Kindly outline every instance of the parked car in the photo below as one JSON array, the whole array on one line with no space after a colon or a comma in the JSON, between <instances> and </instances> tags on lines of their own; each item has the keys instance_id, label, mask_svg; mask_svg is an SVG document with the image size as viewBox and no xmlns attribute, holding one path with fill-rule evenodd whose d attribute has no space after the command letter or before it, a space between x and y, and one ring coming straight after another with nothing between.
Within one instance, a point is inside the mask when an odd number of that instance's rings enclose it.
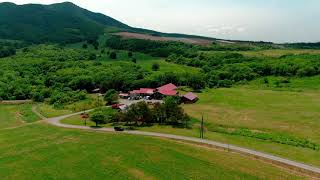
<instances>
[{"instance_id":1,"label":"parked car","mask_svg":"<svg viewBox=\"0 0 320 180\"><path fill-rule=\"evenodd\" d=\"M117 131L124 131L124 128L120 127L114 127L114 130Z\"/></svg>"},{"instance_id":2,"label":"parked car","mask_svg":"<svg viewBox=\"0 0 320 180\"><path fill-rule=\"evenodd\" d=\"M114 104L110 107L112 107L112 109L120 109L120 107L126 105L124 104Z\"/></svg>"}]
</instances>

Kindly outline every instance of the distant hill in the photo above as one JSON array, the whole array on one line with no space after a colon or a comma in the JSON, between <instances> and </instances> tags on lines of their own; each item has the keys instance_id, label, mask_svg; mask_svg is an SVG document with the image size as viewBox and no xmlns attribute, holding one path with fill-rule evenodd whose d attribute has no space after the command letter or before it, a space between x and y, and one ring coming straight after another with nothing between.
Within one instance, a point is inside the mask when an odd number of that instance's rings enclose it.
<instances>
[{"instance_id":1,"label":"distant hill","mask_svg":"<svg viewBox=\"0 0 320 180\"><path fill-rule=\"evenodd\" d=\"M50 5L40 5L36 4L18 5L11 3L0 3L0 39L9 39L22 40L34 42L73 42L95 37L103 33L105 29L119 29L130 30L130 27L112 18L99 13L94 13L79 7L71 3L68 2L62 3Z\"/></svg>"},{"instance_id":2,"label":"distant hill","mask_svg":"<svg viewBox=\"0 0 320 180\"><path fill-rule=\"evenodd\" d=\"M150 40L170 40L195 44L208 45L213 41L226 44L234 43L241 44L247 44L261 46L280 47L275 44L264 42L238 41L218 39L192 35L169 33L165 33L144 29L131 27L113 18L100 13L96 13L89 11L69 2L60 3L49 5L31 4L21 5L17 5L13 3L5 2L0 4L0 39L18 40L35 43L53 42L58 43L68 43L79 42L84 40L93 39L106 32L113 33L124 32L120 35L126 38L144 38ZM298 43L294 44L286 44L283 46L290 48L320 48L319 43Z\"/></svg>"},{"instance_id":3,"label":"distant hill","mask_svg":"<svg viewBox=\"0 0 320 180\"><path fill-rule=\"evenodd\" d=\"M76 42L93 38L105 32L122 32L138 33L156 36L182 38L199 38L207 40L215 40L212 38L190 35L163 33L151 30L131 27L112 18L103 14L89 11L69 2L60 3L49 5L32 4L20 5L6 2L4 3L0 3L0 39L5 39L22 40L35 43L50 42L66 43L71 42Z\"/></svg>"}]
</instances>

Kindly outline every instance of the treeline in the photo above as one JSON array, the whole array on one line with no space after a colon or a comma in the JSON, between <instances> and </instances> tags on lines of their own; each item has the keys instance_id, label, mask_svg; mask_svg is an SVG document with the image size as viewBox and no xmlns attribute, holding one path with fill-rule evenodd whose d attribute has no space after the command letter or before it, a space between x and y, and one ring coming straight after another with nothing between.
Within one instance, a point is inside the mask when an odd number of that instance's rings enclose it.
<instances>
[{"instance_id":1,"label":"treeline","mask_svg":"<svg viewBox=\"0 0 320 180\"><path fill-rule=\"evenodd\" d=\"M320 49L320 42L316 42L318 43L296 43L284 44L285 47L297 49Z\"/></svg>"},{"instance_id":2,"label":"treeline","mask_svg":"<svg viewBox=\"0 0 320 180\"><path fill-rule=\"evenodd\" d=\"M283 56L279 58L268 59L260 58L250 58L238 53L220 52L221 53L205 54L203 53L194 58L190 58L179 55L173 54L168 57L165 61L201 68L206 75L206 82L209 87L229 87L236 83L249 81L258 77L271 76L281 76L290 77L297 76L302 77L320 75L320 55L293 55Z\"/></svg>"},{"instance_id":3,"label":"treeline","mask_svg":"<svg viewBox=\"0 0 320 180\"><path fill-rule=\"evenodd\" d=\"M156 41L137 39L126 39L122 38L119 36L110 36L106 41L105 45L110 48L118 50L126 50L144 53L147 54L158 57L168 57L171 53L180 54L184 56L191 57L196 56L196 53L198 49L198 47L190 44L185 44L185 43L169 41L167 42Z\"/></svg>"},{"instance_id":4,"label":"treeline","mask_svg":"<svg viewBox=\"0 0 320 180\"><path fill-rule=\"evenodd\" d=\"M0 41L0 58L8 57L16 54L16 49L18 49L26 46L28 44L23 42L17 41L1 40Z\"/></svg>"}]
</instances>

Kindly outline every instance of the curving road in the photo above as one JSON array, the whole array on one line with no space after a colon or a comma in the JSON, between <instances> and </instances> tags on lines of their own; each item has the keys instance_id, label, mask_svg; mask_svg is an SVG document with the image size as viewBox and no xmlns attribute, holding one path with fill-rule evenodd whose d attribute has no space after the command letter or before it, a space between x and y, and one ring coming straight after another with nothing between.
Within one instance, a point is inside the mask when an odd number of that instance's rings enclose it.
<instances>
[{"instance_id":1,"label":"curving road","mask_svg":"<svg viewBox=\"0 0 320 180\"><path fill-rule=\"evenodd\" d=\"M199 143L212 146L217 148L221 148L230 151L235 152L254 157L258 159L266 160L275 164L279 165L284 166L293 170L297 171L311 175L320 179L320 168L308 165L290 160L272 155L265 153L236 146L222 143L214 141L195 138L175 135L169 134L149 132L139 131L126 131L122 132L117 132L120 133L138 135L157 137L186 141L191 142ZM95 131L110 132L115 132L114 128L93 128L84 126L80 126L63 124L60 122L61 120L72 116L81 114L81 112L62 116L53 118L45 119L41 114L37 112L35 108L32 110L38 115L44 119L44 121L52 125L65 128L78 129Z\"/></svg>"}]
</instances>

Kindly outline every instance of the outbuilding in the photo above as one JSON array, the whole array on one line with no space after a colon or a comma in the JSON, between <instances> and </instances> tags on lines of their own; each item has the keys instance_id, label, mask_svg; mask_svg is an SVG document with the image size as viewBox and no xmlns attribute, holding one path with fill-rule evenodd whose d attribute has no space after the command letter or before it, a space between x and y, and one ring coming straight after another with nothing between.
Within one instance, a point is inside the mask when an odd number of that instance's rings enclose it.
<instances>
[{"instance_id":1,"label":"outbuilding","mask_svg":"<svg viewBox=\"0 0 320 180\"><path fill-rule=\"evenodd\" d=\"M191 92L190 92L186 94L181 97L181 101L186 104L191 104L197 102L199 100L198 96Z\"/></svg>"}]
</instances>

